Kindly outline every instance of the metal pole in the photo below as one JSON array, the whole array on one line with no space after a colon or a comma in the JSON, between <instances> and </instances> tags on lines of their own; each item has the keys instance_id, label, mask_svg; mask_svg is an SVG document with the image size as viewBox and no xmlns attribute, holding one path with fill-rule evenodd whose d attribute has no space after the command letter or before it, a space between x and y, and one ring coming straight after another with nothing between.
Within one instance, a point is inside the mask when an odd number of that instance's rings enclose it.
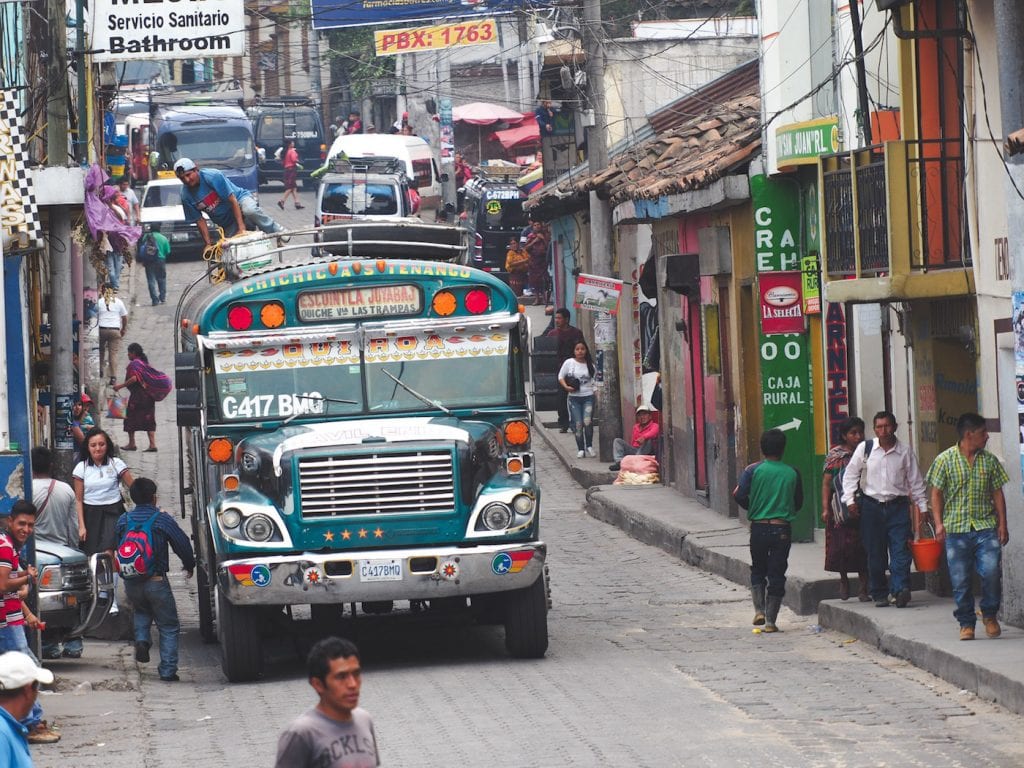
<instances>
[{"instance_id":1,"label":"metal pole","mask_svg":"<svg viewBox=\"0 0 1024 768\"><path fill-rule=\"evenodd\" d=\"M865 65L859 2L855 0L849 4L854 47L856 57L855 68L857 81L858 99L858 110L860 114L860 122L864 145L868 147L871 143L871 129ZM899 9L895 12L899 14Z\"/></svg>"},{"instance_id":2,"label":"metal pole","mask_svg":"<svg viewBox=\"0 0 1024 768\"><path fill-rule=\"evenodd\" d=\"M85 52L85 38L84 34L85 18L84 0L76 0L76 35L75 58L76 59L78 128L77 135L74 145L74 158L83 168L88 162L88 111L86 77L87 58Z\"/></svg>"},{"instance_id":3,"label":"metal pole","mask_svg":"<svg viewBox=\"0 0 1024 768\"><path fill-rule=\"evenodd\" d=\"M588 129L587 144L589 172L595 174L606 168L608 163L606 111L603 76L604 72L604 34L602 26L600 0L584 0L583 13L583 45L586 56L587 70L588 105L593 114L593 125ZM602 461L611 461L614 438L623 436L619 383L617 336L615 318L597 312L593 320L593 337L596 351L602 363L603 381L598 400L600 457ZM610 211L607 201L599 199L595 191L589 194L590 228L590 265L594 274L614 278Z\"/></svg>"}]
</instances>

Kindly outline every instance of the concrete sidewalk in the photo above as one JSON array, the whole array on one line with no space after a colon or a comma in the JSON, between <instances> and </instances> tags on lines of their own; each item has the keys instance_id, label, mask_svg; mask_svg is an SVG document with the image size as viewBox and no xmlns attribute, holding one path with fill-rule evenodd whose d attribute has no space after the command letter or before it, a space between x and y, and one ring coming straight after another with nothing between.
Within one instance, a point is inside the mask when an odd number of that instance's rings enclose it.
<instances>
[{"instance_id":1,"label":"concrete sidewalk","mask_svg":"<svg viewBox=\"0 0 1024 768\"><path fill-rule=\"evenodd\" d=\"M824 571L824 538L820 542L793 544L789 560L785 605L799 615L817 615L818 624L861 640L1018 714L1024 714L1024 630L1003 624L1003 635L997 640L988 640L979 620L977 641L959 642L959 628L952 614L954 601L925 592L923 574L913 573L913 600L906 609L876 608L872 602L839 601L839 576ZM586 510L592 517L620 528L635 539L660 548L690 564L743 585L749 584L748 529L740 519L722 517L697 501L664 486L613 486L614 474L607 469L608 463L594 458L577 458L573 435L560 433L553 423L542 424L538 418L534 431L552 448L580 486L588 488ZM852 577L851 591L857 590L856 576ZM781 620L780 627L786 631L788 622Z\"/></svg>"}]
</instances>

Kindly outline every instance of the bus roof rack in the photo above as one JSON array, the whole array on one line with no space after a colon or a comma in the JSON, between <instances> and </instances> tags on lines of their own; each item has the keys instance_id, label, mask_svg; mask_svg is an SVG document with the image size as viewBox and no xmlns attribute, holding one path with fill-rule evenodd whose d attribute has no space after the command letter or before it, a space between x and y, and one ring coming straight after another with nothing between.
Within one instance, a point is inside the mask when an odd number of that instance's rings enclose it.
<instances>
[{"instance_id":1,"label":"bus roof rack","mask_svg":"<svg viewBox=\"0 0 1024 768\"><path fill-rule=\"evenodd\" d=\"M497 180L514 181L522 174L522 170L519 166L499 165L479 165L476 169L480 177L485 177L489 180Z\"/></svg>"},{"instance_id":2,"label":"bus roof rack","mask_svg":"<svg viewBox=\"0 0 1024 768\"><path fill-rule=\"evenodd\" d=\"M380 156L364 157L352 157L340 155L332 159L333 172L340 173L392 174L404 173L404 162L397 158Z\"/></svg>"},{"instance_id":3,"label":"bus roof rack","mask_svg":"<svg viewBox=\"0 0 1024 768\"><path fill-rule=\"evenodd\" d=\"M316 106L315 100L308 96L275 96L268 98L264 98L252 101L251 108L276 108L300 106Z\"/></svg>"},{"instance_id":4,"label":"bus roof rack","mask_svg":"<svg viewBox=\"0 0 1024 768\"><path fill-rule=\"evenodd\" d=\"M251 232L221 242L220 260L211 262L208 274L210 282L235 281L287 264L320 264L340 259L386 259L391 258L468 263L468 236L465 229L453 225L425 223L416 218L395 219L395 218L334 223L325 227L296 230L274 234Z\"/></svg>"}]
</instances>

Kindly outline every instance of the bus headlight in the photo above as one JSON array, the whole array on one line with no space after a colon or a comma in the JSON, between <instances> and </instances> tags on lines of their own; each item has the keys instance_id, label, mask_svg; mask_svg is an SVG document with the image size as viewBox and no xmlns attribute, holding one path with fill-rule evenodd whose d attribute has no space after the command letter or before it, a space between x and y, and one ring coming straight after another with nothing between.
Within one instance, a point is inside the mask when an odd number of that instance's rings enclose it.
<instances>
[{"instance_id":1,"label":"bus headlight","mask_svg":"<svg viewBox=\"0 0 1024 768\"><path fill-rule=\"evenodd\" d=\"M222 528L227 529L232 529L237 528L241 521L241 513L236 509L230 508L221 512L220 517L220 523Z\"/></svg>"},{"instance_id":2,"label":"bus headlight","mask_svg":"<svg viewBox=\"0 0 1024 768\"><path fill-rule=\"evenodd\" d=\"M512 511L508 506L502 503L494 503L485 507L481 515L481 520L488 529L494 531L506 529L510 524L512 520Z\"/></svg>"},{"instance_id":3,"label":"bus headlight","mask_svg":"<svg viewBox=\"0 0 1024 768\"><path fill-rule=\"evenodd\" d=\"M528 515L533 511L534 501L532 497L526 494L517 494L512 501L512 505L516 513L520 515Z\"/></svg>"},{"instance_id":4,"label":"bus headlight","mask_svg":"<svg viewBox=\"0 0 1024 768\"><path fill-rule=\"evenodd\" d=\"M252 541L263 542L270 540L275 531L275 526L272 520L264 514L256 514L248 517L245 522L243 530L246 536Z\"/></svg>"}]
</instances>

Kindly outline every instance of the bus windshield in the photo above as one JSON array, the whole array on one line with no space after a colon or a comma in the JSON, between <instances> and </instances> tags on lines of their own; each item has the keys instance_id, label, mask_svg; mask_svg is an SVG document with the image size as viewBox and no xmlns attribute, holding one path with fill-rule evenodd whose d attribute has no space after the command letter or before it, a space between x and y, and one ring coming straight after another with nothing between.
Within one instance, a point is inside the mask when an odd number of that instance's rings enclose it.
<instances>
[{"instance_id":1,"label":"bus windshield","mask_svg":"<svg viewBox=\"0 0 1024 768\"><path fill-rule=\"evenodd\" d=\"M211 124L202 126L193 126L173 132L163 133L159 139L159 150L162 160L171 165L180 157L188 157L201 166L219 168L247 168L255 163L255 151L251 132L247 127L218 124Z\"/></svg>"},{"instance_id":2,"label":"bus windshield","mask_svg":"<svg viewBox=\"0 0 1024 768\"><path fill-rule=\"evenodd\" d=\"M422 409L423 404L415 392L444 407L479 407L500 405L509 402L509 334L507 330L488 330L487 332L445 333L438 334L428 332L367 338L365 354L366 377L371 411ZM415 391L411 392L397 383L395 379Z\"/></svg>"},{"instance_id":3,"label":"bus windshield","mask_svg":"<svg viewBox=\"0 0 1024 768\"><path fill-rule=\"evenodd\" d=\"M490 329L478 332L439 332L413 330L399 334L366 332L361 353L355 339L291 342L277 346L264 344L215 351L214 356L217 408L225 422L310 416L326 418L349 416L364 412L421 411L429 408L419 396L444 408L500 406L509 402L509 370L510 336L508 329ZM367 398L364 403L364 379Z\"/></svg>"}]
</instances>

